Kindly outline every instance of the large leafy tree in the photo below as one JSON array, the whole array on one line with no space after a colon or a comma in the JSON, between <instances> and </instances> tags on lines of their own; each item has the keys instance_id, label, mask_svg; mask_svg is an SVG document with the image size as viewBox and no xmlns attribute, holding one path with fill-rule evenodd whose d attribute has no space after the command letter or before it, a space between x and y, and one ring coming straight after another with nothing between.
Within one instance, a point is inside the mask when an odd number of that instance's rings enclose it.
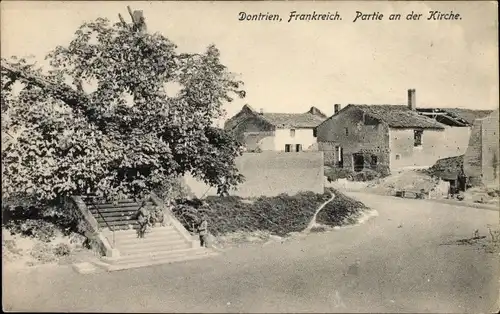
<instances>
[{"instance_id":1,"label":"large leafy tree","mask_svg":"<svg viewBox=\"0 0 500 314\"><path fill-rule=\"evenodd\" d=\"M178 53L174 44L159 33L151 34L141 31L136 24L130 25L123 22L112 24L106 19L98 19L80 26L69 45L56 47L47 57L52 67L47 74L22 60L2 60L2 113L6 113L6 130L10 134L2 147L3 197L27 193L38 201L49 202L66 195L92 193L111 199L126 197L142 197L159 186L164 186L188 172L225 194L243 180L235 166L234 160L241 152L241 147L233 138L220 129L213 127L213 121L224 114L223 103L232 101L234 96L244 97L241 85L220 61L219 52L215 46L209 46L203 54ZM15 81L21 81L23 88L18 94L11 91ZM169 90L169 86L178 86L177 91Z\"/></svg>"}]
</instances>

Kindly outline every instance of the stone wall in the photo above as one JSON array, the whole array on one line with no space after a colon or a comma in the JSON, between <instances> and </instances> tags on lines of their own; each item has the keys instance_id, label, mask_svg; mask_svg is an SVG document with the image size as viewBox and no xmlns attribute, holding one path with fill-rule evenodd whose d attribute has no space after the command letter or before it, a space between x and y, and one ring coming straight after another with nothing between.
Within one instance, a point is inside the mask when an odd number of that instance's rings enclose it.
<instances>
[{"instance_id":1,"label":"stone wall","mask_svg":"<svg viewBox=\"0 0 500 314\"><path fill-rule=\"evenodd\" d=\"M323 153L311 151L309 152L292 153L278 152L246 153L236 159L236 163L239 170L245 177L245 182L236 189L229 194L244 197L275 196L284 193L292 195L302 191L311 191L317 193L323 193L324 189ZM216 195L216 188L211 188L189 175L184 178L186 183L197 197L212 195Z\"/></svg>"},{"instance_id":2,"label":"stone wall","mask_svg":"<svg viewBox=\"0 0 500 314\"><path fill-rule=\"evenodd\" d=\"M317 138L319 149L325 153L325 163L329 166L335 166L333 163L338 160L336 146L341 147L343 152L343 168L353 168L353 154L360 153L366 155L373 155L377 157L377 162L380 167L388 167L389 163L389 136L388 127L384 124L373 121L364 122L363 114L360 110L354 108L346 109L340 114L332 117L317 127Z\"/></svg>"},{"instance_id":3,"label":"stone wall","mask_svg":"<svg viewBox=\"0 0 500 314\"><path fill-rule=\"evenodd\" d=\"M469 141L469 146L465 154L464 161L464 171L466 176L470 177L470 182L475 185L478 184L484 184L487 186L498 188L499 184L500 171L499 166L499 111L495 110L492 114L485 118L476 120L473 127Z\"/></svg>"},{"instance_id":4,"label":"stone wall","mask_svg":"<svg viewBox=\"0 0 500 314\"><path fill-rule=\"evenodd\" d=\"M498 110L487 117L483 119L482 136L482 165L483 183L487 186L496 187L498 190L500 173L499 168L499 114Z\"/></svg>"},{"instance_id":5,"label":"stone wall","mask_svg":"<svg viewBox=\"0 0 500 314\"><path fill-rule=\"evenodd\" d=\"M467 149L470 130L468 127L446 127L444 131L423 129L422 140L422 145L418 147L414 147L414 129L390 129L390 146L391 150L390 163L390 167L392 171L408 168L416 168L431 167L437 160L445 158L463 155Z\"/></svg>"}]
</instances>

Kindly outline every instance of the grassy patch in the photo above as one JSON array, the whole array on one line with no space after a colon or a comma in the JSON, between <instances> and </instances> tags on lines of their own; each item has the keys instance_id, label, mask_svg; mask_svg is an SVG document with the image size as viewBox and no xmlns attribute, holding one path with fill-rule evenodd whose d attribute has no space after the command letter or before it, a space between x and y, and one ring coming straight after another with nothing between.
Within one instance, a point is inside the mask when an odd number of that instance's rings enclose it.
<instances>
[{"instance_id":1,"label":"grassy patch","mask_svg":"<svg viewBox=\"0 0 500 314\"><path fill-rule=\"evenodd\" d=\"M254 199L250 203L239 197L230 196L226 197L209 197L203 200L204 204L183 200L178 201L173 211L176 216L188 230L193 231L196 219L202 215L206 215L210 232L216 236L224 235L237 232L251 232L262 231L277 235L284 236L292 232L299 232L306 228L318 207L330 198L330 193L318 194L310 192L303 192L291 197L284 194L274 197L262 197Z\"/></svg>"},{"instance_id":2,"label":"grassy patch","mask_svg":"<svg viewBox=\"0 0 500 314\"><path fill-rule=\"evenodd\" d=\"M328 231L326 230L328 229L324 226L315 226L311 228L310 232L313 233L320 233Z\"/></svg>"},{"instance_id":3,"label":"grassy patch","mask_svg":"<svg viewBox=\"0 0 500 314\"><path fill-rule=\"evenodd\" d=\"M356 223L356 218L358 218L362 211L363 211L369 208L366 205L359 201L353 199L343 194L337 190L329 188L330 191L336 195L332 202L328 203L318 214L316 218L317 223L329 226L341 226Z\"/></svg>"}]
</instances>

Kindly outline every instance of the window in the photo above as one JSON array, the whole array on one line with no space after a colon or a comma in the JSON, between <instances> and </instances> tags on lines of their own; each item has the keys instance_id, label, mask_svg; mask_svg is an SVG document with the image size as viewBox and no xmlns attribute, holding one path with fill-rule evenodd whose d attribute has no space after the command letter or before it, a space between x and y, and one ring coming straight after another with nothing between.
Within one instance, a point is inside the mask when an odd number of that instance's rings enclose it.
<instances>
[{"instance_id":1,"label":"window","mask_svg":"<svg viewBox=\"0 0 500 314\"><path fill-rule=\"evenodd\" d=\"M313 137L317 137L317 130L315 127L313 130Z\"/></svg>"},{"instance_id":2,"label":"window","mask_svg":"<svg viewBox=\"0 0 500 314\"><path fill-rule=\"evenodd\" d=\"M363 118L364 125L377 125L378 123L379 122L375 119L369 116L366 116L366 114Z\"/></svg>"},{"instance_id":3,"label":"window","mask_svg":"<svg viewBox=\"0 0 500 314\"><path fill-rule=\"evenodd\" d=\"M422 140L423 130L414 130L414 147L417 147L422 146Z\"/></svg>"},{"instance_id":4,"label":"window","mask_svg":"<svg viewBox=\"0 0 500 314\"><path fill-rule=\"evenodd\" d=\"M293 145L289 144L286 144L285 147L285 152L291 152L291 146Z\"/></svg>"},{"instance_id":5,"label":"window","mask_svg":"<svg viewBox=\"0 0 500 314\"><path fill-rule=\"evenodd\" d=\"M302 150L302 145L300 144L296 144L296 152L301 152Z\"/></svg>"},{"instance_id":6,"label":"window","mask_svg":"<svg viewBox=\"0 0 500 314\"><path fill-rule=\"evenodd\" d=\"M295 129L290 129L290 137L295 137Z\"/></svg>"},{"instance_id":7,"label":"window","mask_svg":"<svg viewBox=\"0 0 500 314\"><path fill-rule=\"evenodd\" d=\"M349 131L347 127L345 129L345 135L349 135Z\"/></svg>"},{"instance_id":8,"label":"window","mask_svg":"<svg viewBox=\"0 0 500 314\"><path fill-rule=\"evenodd\" d=\"M401 156L400 154L396 154L395 157L396 160L400 160Z\"/></svg>"}]
</instances>

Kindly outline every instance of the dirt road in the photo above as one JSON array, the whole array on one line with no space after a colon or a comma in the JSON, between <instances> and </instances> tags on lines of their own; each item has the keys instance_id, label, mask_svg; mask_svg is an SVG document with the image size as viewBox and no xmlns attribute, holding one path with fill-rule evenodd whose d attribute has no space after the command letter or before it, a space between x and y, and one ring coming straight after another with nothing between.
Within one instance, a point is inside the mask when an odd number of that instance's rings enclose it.
<instances>
[{"instance_id":1,"label":"dirt road","mask_svg":"<svg viewBox=\"0 0 500 314\"><path fill-rule=\"evenodd\" d=\"M498 224L498 212L380 196L348 193L379 212L379 216L360 226L319 234L311 234L305 239L267 245L237 248L211 259L110 273L79 275L69 268L41 269L28 274L4 271L3 299L4 309L34 311L187 312L432 312L490 313L498 308L499 271L498 254L485 253L484 248L478 246L449 244L459 239L470 237L476 228L482 234L487 234L486 224Z\"/></svg>"}]
</instances>

